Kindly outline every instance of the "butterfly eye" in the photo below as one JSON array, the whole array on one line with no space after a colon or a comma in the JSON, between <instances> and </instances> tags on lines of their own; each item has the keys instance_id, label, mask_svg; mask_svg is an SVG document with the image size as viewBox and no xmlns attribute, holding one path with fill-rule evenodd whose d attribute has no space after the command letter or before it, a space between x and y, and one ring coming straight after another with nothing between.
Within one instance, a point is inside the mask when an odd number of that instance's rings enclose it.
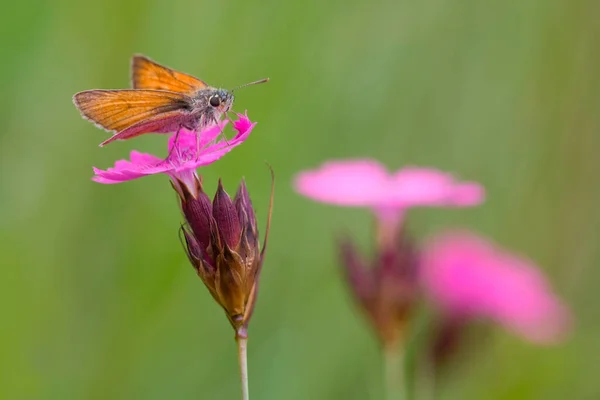
<instances>
[{"instance_id":1,"label":"butterfly eye","mask_svg":"<svg viewBox=\"0 0 600 400\"><path fill-rule=\"evenodd\" d=\"M211 96L209 100L209 104L214 107L217 107L221 104L221 100L219 96L217 95L213 95L215 96Z\"/></svg>"}]
</instances>

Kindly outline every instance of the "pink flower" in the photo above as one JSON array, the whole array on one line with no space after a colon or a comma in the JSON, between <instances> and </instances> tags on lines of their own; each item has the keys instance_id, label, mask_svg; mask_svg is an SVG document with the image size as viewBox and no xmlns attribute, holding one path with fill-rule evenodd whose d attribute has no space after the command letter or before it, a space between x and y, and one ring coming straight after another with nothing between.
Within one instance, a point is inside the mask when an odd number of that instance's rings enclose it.
<instances>
[{"instance_id":1,"label":"pink flower","mask_svg":"<svg viewBox=\"0 0 600 400\"><path fill-rule=\"evenodd\" d=\"M418 277L419 257L418 250L402 226L403 215L406 209L417 206L447 206L464 207L477 205L483 201L485 190L476 182L459 182L450 174L430 168L407 167L391 173L375 160L359 159L324 163L319 169L301 172L295 179L294 187L301 194L317 201L343 206L370 208L377 217L376 239L378 244L372 261L367 261L348 238L340 242L339 251L350 289L368 316L380 339L385 346L395 346L404 338L419 291Z\"/></svg>"},{"instance_id":2,"label":"pink flower","mask_svg":"<svg viewBox=\"0 0 600 400\"><path fill-rule=\"evenodd\" d=\"M552 292L545 277L531 261L513 255L470 233L462 231L456 231L439 235L425 248L422 261L421 276L426 290L442 310L449 315L459 317L489 317L533 342L550 343L560 340L568 328L569 314L566 308Z\"/></svg>"},{"instance_id":3,"label":"pink flower","mask_svg":"<svg viewBox=\"0 0 600 400\"><path fill-rule=\"evenodd\" d=\"M150 154L133 151L130 154L130 160L120 160L115 163L114 167L103 170L94 167L95 176L91 179L97 182L107 184L119 183L158 173L164 173L170 176L174 181L178 180L191 187L195 183L196 168L210 164L221 158L233 148L241 144L247 139L256 123L252 123L246 115L238 114L239 119L233 122L233 126L237 133L233 138L227 141L223 140L214 143L221 133L228 121L224 121L217 125L210 126L201 132L199 139L195 132L182 129L179 134L175 148L174 147L175 134L169 140L169 155L166 160Z\"/></svg>"}]
</instances>

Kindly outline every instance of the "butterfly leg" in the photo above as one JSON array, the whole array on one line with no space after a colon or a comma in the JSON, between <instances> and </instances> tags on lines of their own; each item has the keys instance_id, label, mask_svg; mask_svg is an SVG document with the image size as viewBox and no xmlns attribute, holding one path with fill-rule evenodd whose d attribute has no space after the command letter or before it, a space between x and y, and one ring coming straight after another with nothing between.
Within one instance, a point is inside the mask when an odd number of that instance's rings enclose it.
<instances>
[{"instance_id":1,"label":"butterfly leg","mask_svg":"<svg viewBox=\"0 0 600 400\"><path fill-rule=\"evenodd\" d=\"M166 160L169 160L171 163L171 157L173 153L174 149L175 150L178 161L179 160L183 159L182 158L179 148L177 144L180 132L182 128L183 127L179 126L176 132L174 137L173 144L167 156Z\"/></svg>"},{"instance_id":2,"label":"butterfly leg","mask_svg":"<svg viewBox=\"0 0 600 400\"><path fill-rule=\"evenodd\" d=\"M230 145L226 136L224 132L224 125L223 128L220 124L218 119L213 117L213 122L219 127L220 133L227 145L228 146Z\"/></svg>"},{"instance_id":3,"label":"butterfly leg","mask_svg":"<svg viewBox=\"0 0 600 400\"><path fill-rule=\"evenodd\" d=\"M196 140L196 161L199 157L200 153L200 132L196 131L195 130Z\"/></svg>"},{"instance_id":4,"label":"butterfly leg","mask_svg":"<svg viewBox=\"0 0 600 400\"><path fill-rule=\"evenodd\" d=\"M217 143L217 138L218 136L222 136L228 147L230 145L224 132L224 127L221 126L217 118L213 117L211 117L211 122L215 124L219 129L219 135L209 143L206 144L208 145ZM201 133L201 129L200 129L196 131L197 146L196 159L196 160L200 157L201 153L200 142Z\"/></svg>"}]
</instances>

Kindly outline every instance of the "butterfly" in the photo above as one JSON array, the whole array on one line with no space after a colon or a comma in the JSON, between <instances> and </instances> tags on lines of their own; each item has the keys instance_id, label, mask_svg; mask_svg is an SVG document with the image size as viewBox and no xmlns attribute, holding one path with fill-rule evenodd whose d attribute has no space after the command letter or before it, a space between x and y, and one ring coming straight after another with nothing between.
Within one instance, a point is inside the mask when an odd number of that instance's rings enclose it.
<instances>
[{"instance_id":1,"label":"butterfly","mask_svg":"<svg viewBox=\"0 0 600 400\"><path fill-rule=\"evenodd\" d=\"M233 91L244 86L267 82L268 78L242 85L229 91L212 87L195 77L169 68L159 64L142 55L133 55L131 67L133 89L113 90L89 90L76 93L73 97L73 102L83 117L101 128L116 133L100 144L101 147L116 140L124 140L148 133L177 133L183 128L198 132L209 125L218 124L222 116L231 110L234 100Z\"/></svg>"}]
</instances>

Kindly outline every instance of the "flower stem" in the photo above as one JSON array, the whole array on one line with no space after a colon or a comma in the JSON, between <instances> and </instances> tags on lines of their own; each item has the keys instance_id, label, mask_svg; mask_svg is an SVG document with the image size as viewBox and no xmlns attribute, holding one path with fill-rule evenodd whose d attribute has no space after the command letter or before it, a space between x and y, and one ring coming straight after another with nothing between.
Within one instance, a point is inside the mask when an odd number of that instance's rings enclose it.
<instances>
[{"instance_id":1,"label":"flower stem","mask_svg":"<svg viewBox=\"0 0 600 400\"><path fill-rule=\"evenodd\" d=\"M249 400L248 370L247 361L247 336L236 335L236 339L238 350L238 358L240 369L240 375L242 391L242 400Z\"/></svg>"},{"instance_id":2,"label":"flower stem","mask_svg":"<svg viewBox=\"0 0 600 400\"><path fill-rule=\"evenodd\" d=\"M383 351L384 363L385 387L385 400L406 400L406 389L404 386L404 365L403 348L395 344L386 346Z\"/></svg>"},{"instance_id":3,"label":"flower stem","mask_svg":"<svg viewBox=\"0 0 600 400\"><path fill-rule=\"evenodd\" d=\"M418 399L421 400L433 400L436 396L435 397L436 389L436 379L435 368L433 360L431 356L426 356L422 360L418 369L417 374L418 380L416 389L419 396Z\"/></svg>"}]
</instances>

